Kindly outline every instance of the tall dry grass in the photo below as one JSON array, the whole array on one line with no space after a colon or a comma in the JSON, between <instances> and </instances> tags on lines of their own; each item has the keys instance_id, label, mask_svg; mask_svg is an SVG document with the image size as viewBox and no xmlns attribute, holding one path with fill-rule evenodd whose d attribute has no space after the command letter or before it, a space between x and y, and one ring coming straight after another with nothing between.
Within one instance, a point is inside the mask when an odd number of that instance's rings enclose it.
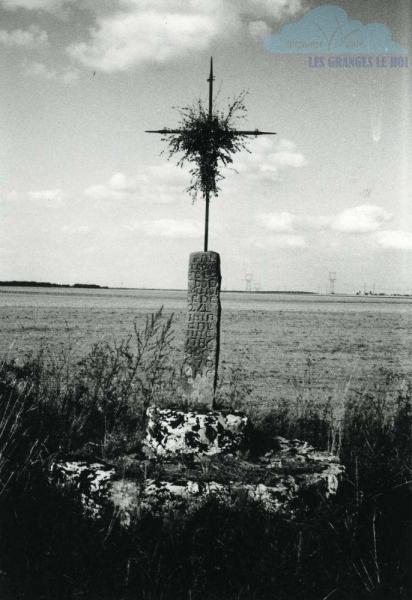
<instances>
[{"instance_id":1,"label":"tall dry grass","mask_svg":"<svg viewBox=\"0 0 412 600\"><path fill-rule=\"evenodd\" d=\"M388 371L363 390L352 390L350 382L338 397L313 398L303 386L297 386L294 402L274 399L270 413L250 412L256 427L252 439L256 452L267 450L276 435L305 439L317 447L338 453L347 470L336 499L320 498L316 506L303 507L295 521L265 514L258 505L241 501L231 511L211 502L184 523L178 521L165 524L156 519L137 520L126 534L114 526L110 530L101 522L84 521L81 508L73 498L62 498L48 484L44 474L47 462L60 454L109 460L124 453L138 453L144 425L144 413L148 403L176 402L178 367L171 362L172 323L159 312L149 317L144 328L120 343L95 345L83 360L74 364L65 356L50 356L46 349L34 356L3 363L0 370L0 598L65 598L227 599L232 598L319 600L328 598L347 600L408 598L410 593L411 540L411 481L412 383ZM221 403L247 407L248 387L237 370L223 378L218 395Z\"/></svg>"},{"instance_id":2,"label":"tall dry grass","mask_svg":"<svg viewBox=\"0 0 412 600\"><path fill-rule=\"evenodd\" d=\"M3 363L0 369L1 418L10 424L14 423L14 428L6 428L4 432L4 444L12 444L23 427L26 437L35 440L45 456L58 453L91 455L105 459L117 453L125 453L139 447L140 440L144 427L144 417L147 406L151 403L172 400L176 387L176 370L170 359L170 350L173 339L172 317L165 319L160 311L147 317L144 327L139 331L135 325L132 335L119 342L94 344L88 354L78 362L72 362L70 351L56 356L43 347L38 353Z\"/></svg>"}]
</instances>

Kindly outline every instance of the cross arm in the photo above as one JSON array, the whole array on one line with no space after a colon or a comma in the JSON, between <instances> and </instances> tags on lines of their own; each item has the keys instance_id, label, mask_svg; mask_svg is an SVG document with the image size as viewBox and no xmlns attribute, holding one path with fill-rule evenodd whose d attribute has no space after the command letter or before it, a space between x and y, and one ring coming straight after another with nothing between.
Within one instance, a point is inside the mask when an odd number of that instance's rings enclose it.
<instances>
[{"instance_id":1,"label":"cross arm","mask_svg":"<svg viewBox=\"0 0 412 600\"><path fill-rule=\"evenodd\" d=\"M173 129L163 128L165 129L157 130L145 130L145 132L150 133L169 134L175 134L180 133L183 131L180 129Z\"/></svg>"},{"instance_id":2,"label":"cross arm","mask_svg":"<svg viewBox=\"0 0 412 600\"><path fill-rule=\"evenodd\" d=\"M232 131L233 135L249 135L253 136L266 135L276 135L276 132L261 131L257 129L253 130L236 130ZM144 130L148 133L169 134L174 134L181 133L185 129L172 129L164 128L159 130Z\"/></svg>"},{"instance_id":3,"label":"cross arm","mask_svg":"<svg viewBox=\"0 0 412 600\"><path fill-rule=\"evenodd\" d=\"M237 130L233 131L234 136L235 135L252 135L256 136L263 135L276 135L276 132L261 131L257 129L254 130Z\"/></svg>"}]
</instances>

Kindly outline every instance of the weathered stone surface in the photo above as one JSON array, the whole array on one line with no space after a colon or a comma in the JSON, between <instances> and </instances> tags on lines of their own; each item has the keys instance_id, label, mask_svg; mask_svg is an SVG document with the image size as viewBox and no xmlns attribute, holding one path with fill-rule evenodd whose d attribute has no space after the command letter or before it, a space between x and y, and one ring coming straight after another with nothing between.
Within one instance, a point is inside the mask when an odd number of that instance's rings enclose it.
<instances>
[{"instance_id":1,"label":"weathered stone surface","mask_svg":"<svg viewBox=\"0 0 412 600\"><path fill-rule=\"evenodd\" d=\"M289 441L284 438L278 438L279 449L268 452L255 463L224 455L211 456L209 466L198 460L188 470L181 462L162 460L159 467L159 460L141 462L141 472L148 476L119 478L114 469L97 462L79 462L71 461L56 463L51 470L50 479L59 486L78 495L84 507L85 514L94 518L101 516L104 508L109 508L124 527L128 527L133 519L137 519L146 514L168 518L171 514L184 516L197 510L211 497L229 507L241 496L260 502L263 509L270 513L280 513L293 519L296 508L296 501L309 491L320 493L327 497L336 493L339 480L344 470L337 458L329 453L317 451L305 442L297 440Z\"/></svg>"},{"instance_id":2,"label":"weathered stone surface","mask_svg":"<svg viewBox=\"0 0 412 600\"><path fill-rule=\"evenodd\" d=\"M50 480L55 484L63 488L69 488L78 494L84 508L86 514L96 517L99 516L102 506L109 498L115 474L115 469L102 463L94 461L63 461L53 463L50 469Z\"/></svg>"},{"instance_id":3,"label":"weathered stone surface","mask_svg":"<svg viewBox=\"0 0 412 600\"><path fill-rule=\"evenodd\" d=\"M225 414L215 411L208 411L203 413L173 409L161 409L150 406L147 412L148 420L144 445L145 452L150 456L167 456L183 454L213 455L221 453L233 452L239 449L244 439L244 435L247 424L247 416L240 414Z\"/></svg>"},{"instance_id":4,"label":"weathered stone surface","mask_svg":"<svg viewBox=\"0 0 412 600\"><path fill-rule=\"evenodd\" d=\"M289 480L280 482L278 486L270 487L263 484L243 484L238 482L218 483L213 481L207 482L198 481L174 482L149 480L143 485L129 480L117 481L113 486L112 500L121 523L125 527L129 526L133 518L139 518L147 513L153 516L168 518L170 515L186 517L198 510L211 498L226 506L232 506L240 496L244 499L260 502L263 509L272 514L289 509L291 501L296 498L298 490L293 478Z\"/></svg>"},{"instance_id":5,"label":"weathered stone surface","mask_svg":"<svg viewBox=\"0 0 412 600\"><path fill-rule=\"evenodd\" d=\"M275 450L271 450L258 460L265 465L268 471L273 472L277 469L288 470L292 473L300 489L308 489L312 487L316 487L323 492L326 497L333 495L337 492L339 479L344 471L344 468L337 457L328 452L317 451L309 443L297 439L291 440L279 436L275 439L279 447Z\"/></svg>"},{"instance_id":6,"label":"weathered stone surface","mask_svg":"<svg viewBox=\"0 0 412 600\"><path fill-rule=\"evenodd\" d=\"M190 254L188 285L188 322L185 346L184 362L182 372L182 387L188 406L208 408L213 408L214 397L217 378L217 372L219 356L220 332L220 317L221 313L220 296L221 275L220 270L220 257L218 253L211 251L207 252L198 252Z\"/></svg>"}]
</instances>

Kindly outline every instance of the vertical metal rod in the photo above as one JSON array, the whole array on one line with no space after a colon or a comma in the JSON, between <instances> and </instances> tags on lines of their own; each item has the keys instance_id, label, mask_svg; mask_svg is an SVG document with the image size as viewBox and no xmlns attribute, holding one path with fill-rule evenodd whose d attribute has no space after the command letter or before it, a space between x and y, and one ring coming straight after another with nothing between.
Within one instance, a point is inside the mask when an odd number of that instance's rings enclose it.
<instances>
[{"instance_id":1,"label":"vertical metal rod","mask_svg":"<svg viewBox=\"0 0 412 600\"><path fill-rule=\"evenodd\" d=\"M209 217L209 207L210 197L209 188L205 192L205 222L204 245L204 252L208 252L208 239ZM210 65L210 74L208 79L209 85L209 105L208 118L210 122L212 120L213 108L213 82L214 78L213 73L213 59L211 56Z\"/></svg>"},{"instance_id":2,"label":"vertical metal rod","mask_svg":"<svg viewBox=\"0 0 412 600\"><path fill-rule=\"evenodd\" d=\"M209 191L208 189L205 193L205 223L204 244L204 252L208 252L208 234L209 214Z\"/></svg>"},{"instance_id":3,"label":"vertical metal rod","mask_svg":"<svg viewBox=\"0 0 412 600\"><path fill-rule=\"evenodd\" d=\"M210 121L212 118L212 112L213 92L213 82L214 78L213 73L213 59L211 56L210 65L210 75L208 79L209 85L209 111L208 116Z\"/></svg>"}]
</instances>

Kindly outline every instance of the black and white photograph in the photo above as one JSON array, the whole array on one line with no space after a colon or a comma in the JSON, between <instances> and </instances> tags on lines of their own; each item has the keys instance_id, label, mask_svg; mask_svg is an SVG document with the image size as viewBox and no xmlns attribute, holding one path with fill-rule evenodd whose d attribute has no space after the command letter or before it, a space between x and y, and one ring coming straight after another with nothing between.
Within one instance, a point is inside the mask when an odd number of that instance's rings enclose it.
<instances>
[{"instance_id":1,"label":"black and white photograph","mask_svg":"<svg viewBox=\"0 0 412 600\"><path fill-rule=\"evenodd\" d=\"M0 600L406 600L412 597L412 3L407 0L0 0L0 441Z\"/></svg>"}]
</instances>

